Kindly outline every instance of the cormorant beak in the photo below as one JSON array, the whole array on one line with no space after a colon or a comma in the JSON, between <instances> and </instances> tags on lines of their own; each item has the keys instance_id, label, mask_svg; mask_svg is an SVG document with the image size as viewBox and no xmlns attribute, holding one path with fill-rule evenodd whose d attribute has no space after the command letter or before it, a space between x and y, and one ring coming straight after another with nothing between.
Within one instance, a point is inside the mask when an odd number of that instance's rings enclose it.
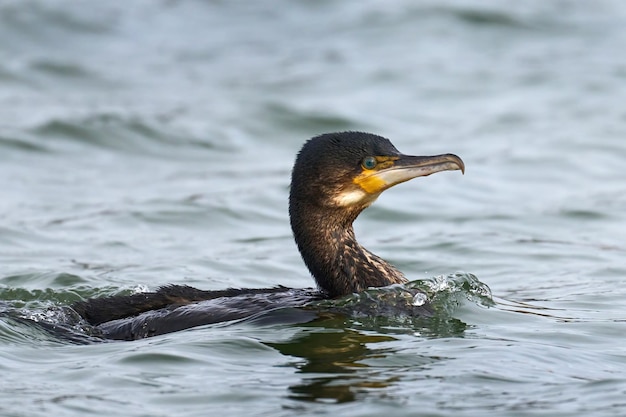
<instances>
[{"instance_id":1,"label":"cormorant beak","mask_svg":"<svg viewBox=\"0 0 626 417\"><path fill-rule=\"evenodd\" d=\"M418 156L400 155L397 157L376 157L379 163L378 167L370 170L365 170L359 175L353 181L369 194L377 194L395 185L418 177L427 176L438 172L452 170L461 170L463 174L465 167L461 158L453 154L444 154L433 156Z\"/></svg>"},{"instance_id":2,"label":"cormorant beak","mask_svg":"<svg viewBox=\"0 0 626 417\"><path fill-rule=\"evenodd\" d=\"M390 187L417 177L427 176L437 172L453 170L460 170L464 174L465 164L458 155L450 154L444 154L433 156L415 156L401 155L399 159L395 161L394 165L388 168L380 170L376 175L386 183L386 188Z\"/></svg>"}]
</instances>

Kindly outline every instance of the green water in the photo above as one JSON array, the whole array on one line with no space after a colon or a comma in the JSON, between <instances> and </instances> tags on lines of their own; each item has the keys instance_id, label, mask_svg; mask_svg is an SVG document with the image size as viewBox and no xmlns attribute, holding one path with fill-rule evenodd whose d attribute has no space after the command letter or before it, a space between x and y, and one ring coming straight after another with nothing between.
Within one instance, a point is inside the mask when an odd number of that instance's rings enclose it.
<instances>
[{"instance_id":1,"label":"green water","mask_svg":"<svg viewBox=\"0 0 626 417\"><path fill-rule=\"evenodd\" d=\"M626 304L626 176L623 169L626 158L626 5L618 0L505 2L472 0L361 2L218 2L25 0L0 2L0 311L0 416L207 416L273 416L314 415L367 416L623 416L626 412ZM250 320L203 327L134 342L83 343L63 338L32 322L64 324L69 303L83 298L149 290L172 283L211 289L281 285L298 288L314 285L292 241L286 210L290 168L296 153L305 139L327 131L365 130L388 137L406 154L456 153L466 162L466 174L444 173L406 183L388 191L356 221L356 233L363 245L398 266L410 279L444 297L438 315L430 323L399 316L349 315L362 306L360 298L342 300L344 312L285 310ZM474 275L491 289L495 304L489 307L466 285L446 294L446 279L459 271Z\"/></svg>"}]
</instances>

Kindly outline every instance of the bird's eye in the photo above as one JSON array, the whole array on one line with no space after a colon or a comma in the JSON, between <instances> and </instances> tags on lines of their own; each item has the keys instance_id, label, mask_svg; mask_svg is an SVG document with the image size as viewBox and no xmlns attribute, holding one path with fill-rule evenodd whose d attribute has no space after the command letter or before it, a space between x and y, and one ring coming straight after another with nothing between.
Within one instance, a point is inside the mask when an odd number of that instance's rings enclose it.
<instances>
[{"instance_id":1,"label":"bird's eye","mask_svg":"<svg viewBox=\"0 0 626 417\"><path fill-rule=\"evenodd\" d=\"M372 169L376 167L377 163L377 161L375 157L369 156L365 158L364 159L362 163L362 167L366 169Z\"/></svg>"}]
</instances>

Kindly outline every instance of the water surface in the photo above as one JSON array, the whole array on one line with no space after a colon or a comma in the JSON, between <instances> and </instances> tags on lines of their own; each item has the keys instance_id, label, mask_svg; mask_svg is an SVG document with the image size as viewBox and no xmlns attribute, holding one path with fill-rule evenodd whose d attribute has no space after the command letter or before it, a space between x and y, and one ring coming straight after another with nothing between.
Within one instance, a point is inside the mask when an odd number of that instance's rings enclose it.
<instances>
[{"instance_id":1,"label":"water surface","mask_svg":"<svg viewBox=\"0 0 626 417\"><path fill-rule=\"evenodd\" d=\"M281 416L302 415L547 416L624 415L626 384L625 309L626 207L626 88L626 5L616 0L506 3L474 0L363 2L279 1L275 3L135 1L82 2L30 0L0 4L0 309L53 321L57 311L82 298L149 290L171 282L208 289L273 286L308 287L313 284L292 241L286 210L290 168L295 154L305 139L327 131L364 130L389 137L402 152L413 154L457 153L466 161L466 175L444 173L404 184L387 192L359 218L355 228L360 241L417 281L466 271L490 287L496 304L488 309L461 296L441 325L323 313L308 321L252 320L204 327L135 342L80 344L13 317L0 319L0 414L8 416L59 415L195 416L208 414Z\"/></svg>"}]
</instances>

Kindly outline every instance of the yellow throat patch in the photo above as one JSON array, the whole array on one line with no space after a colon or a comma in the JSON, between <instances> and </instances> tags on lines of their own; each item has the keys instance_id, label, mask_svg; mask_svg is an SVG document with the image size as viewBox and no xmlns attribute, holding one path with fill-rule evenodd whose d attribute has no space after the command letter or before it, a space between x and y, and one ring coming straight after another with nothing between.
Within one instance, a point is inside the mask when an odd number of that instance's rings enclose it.
<instances>
[{"instance_id":1,"label":"yellow throat patch","mask_svg":"<svg viewBox=\"0 0 626 417\"><path fill-rule=\"evenodd\" d=\"M388 184L384 179L377 175L378 171L392 167L395 161L399 159L399 157L393 156L376 156L377 166L373 169L367 169L363 168L362 172L353 179L353 183L357 185L368 194L377 194L384 190Z\"/></svg>"}]
</instances>

